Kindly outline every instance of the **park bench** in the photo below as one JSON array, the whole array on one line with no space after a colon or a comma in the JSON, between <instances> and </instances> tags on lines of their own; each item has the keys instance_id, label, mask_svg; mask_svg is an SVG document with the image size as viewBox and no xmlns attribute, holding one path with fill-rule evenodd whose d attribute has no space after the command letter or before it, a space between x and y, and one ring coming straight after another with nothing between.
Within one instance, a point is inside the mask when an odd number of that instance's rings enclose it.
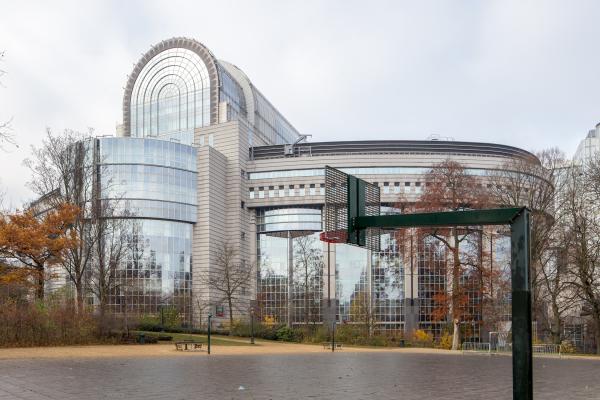
<instances>
[{"instance_id":1,"label":"park bench","mask_svg":"<svg viewBox=\"0 0 600 400\"><path fill-rule=\"evenodd\" d=\"M324 349L331 349L333 345L333 343L331 342L323 342L322 344ZM339 342L335 342L335 349L337 350L341 350L343 346L343 344Z\"/></svg>"},{"instance_id":2,"label":"park bench","mask_svg":"<svg viewBox=\"0 0 600 400\"><path fill-rule=\"evenodd\" d=\"M202 349L202 344L204 343L191 340L185 340L176 342L175 343L176 350L181 351L197 351Z\"/></svg>"}]
</instances>

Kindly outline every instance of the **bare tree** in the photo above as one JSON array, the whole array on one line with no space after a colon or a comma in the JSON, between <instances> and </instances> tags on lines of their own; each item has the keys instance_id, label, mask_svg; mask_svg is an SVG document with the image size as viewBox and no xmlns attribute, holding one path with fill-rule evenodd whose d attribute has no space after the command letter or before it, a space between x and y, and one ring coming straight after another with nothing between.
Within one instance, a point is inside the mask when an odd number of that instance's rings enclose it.
<instances>
[{"instance_id":1,"label":"bare tree","mask_svg":"<svg viewBox=\"0 0 600 400\"><path fill-rule=\"evenodd\" d=\"M551 148L537 153L539 163L532 159L514 158L506 162L501 169L496 170L489 174L491 184L490 191L493 204L504 207L529 207L531 211L531 234L530 238L532 270L531 276L533 312L536 320L542 319L545 310L544 299L548 295L541 293L554 283L543 282L545 278L558 277L544 268L552 258L557 244L553 237L553 230L557 222L554 216L556 210L560 208L557 196L561 191L565 181L565 155L558 148Z\"/></svg>"},{"instance_id":2,"label":"bare tree","mask_svg":"<svg viewBox=\"0 0 600 400\"><path fill-rule=\"evenodd\" d=\"M294 239L294 283L299 287L298 291L301 295L304 325L308 326L309 322L316 322L315 315L315 304L320 302L321 273L323 266L322 251L316 247L316 243L320 244L313 235L308 234Z\"/></svg>"},{"instance_id":3,"label":"bare tree","mask_svg":"<svg viewBox=\"0 0 600 400\"><path fill-rule=\"evenodd\" d=\"M243 289L249 285L253 276L253 269L245 264L238 261L236 249L230 243L223 243L220 248L216 251L214 264L209 272L199 277L209 288L213 289L222 295L222 302L226 302L228 306L230 329L233 327L233 315L234 309L239 309L243 308L240 303L244 300Z\"/></svg>"},{"instance_id":4,"label":"bare tree","mask_svg":"<svg viewBox=\"0 0 600 400\"><path fill-rule=\"evenodd\" d=\"M569 174L564 192L566 200L563 204L563 211L566 216L566 225L569 239L568 246L569 263L574 277L572 283L583 303L583 308L590 316L594 325L596 348L597 354L600 354L600 190L600 160L595 160L582 168L575 166L569 169Z\"/></svg>"},{"instance_id":5,"label":"bare tree","mask_svg":"<svg viewBox=\"0 0 600 400\"><path fill-rule=\"evenodd\" d=\"M95 172L95 155L93 141L89 139L90 132L86 135L71 130L67 130L57 136L48 129L46 137L39 148L32 147L32 157L25 160L25 165L31 170L32 178L27 184L40 198L33 204L39 209L50 209L61 203L66 202L77 205L80 211L72 227L80 239L78 246L69 250L64 259L62 265L75 286L77 310L82 310L86 286L85 278L92 261L94 250L99 241L97 226L101 211L97 203L101 188Z\"/></svg>"},{"instance_id":6,"label":"bare tree","mask_svg":"<svg viewBox=\"0 0 600 400\"><path fill-rule=\"evenodd\" d=\"M94 247L93 266L90 270L89 277L89 288L98 300L99 304L99 313L102 319L106 313L111 296L119 286L124 286L128 283L119 277L118 272L122 267L121 265L130 250L129 238L130 234L128 220L115 218L98 218L89 228L94 231L93 235L99 239Z\"/></svg>"},{"instance_id":7,"label":"bare tree","mask_svg":"<svg viewBox=\"0 0 600 400\"><path fill-rule=\"evenodd\" d=\"M450 288L446 292L437 294L436 302L442 305L438 314L451 314L453 328L452 350L459 350L461 343L461 324L468 318L466 305L472 288L467 287L473 283L471 277L480 263L480 250L477 244L481 231L481 227L449 227L436 229L417 229L416 235L419 241L428 236L433 237L444 246L450 258L450 271L447 275L450 281ZM401 199L397 206L405 212L456 211L486 207L490 198L478 179L468 173L464 166L454 161L447 160L434 166L425 178L425 187L417 203L409 203ZM404 230L400 230L398 234L401 241Z\"/></svg>"}]
</instances>

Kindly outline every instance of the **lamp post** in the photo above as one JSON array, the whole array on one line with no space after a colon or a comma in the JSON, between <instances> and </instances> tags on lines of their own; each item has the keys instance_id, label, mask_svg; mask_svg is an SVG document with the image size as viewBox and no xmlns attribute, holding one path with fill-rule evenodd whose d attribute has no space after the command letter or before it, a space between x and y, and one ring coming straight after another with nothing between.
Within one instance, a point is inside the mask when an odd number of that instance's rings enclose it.
<instances>
[{"instance_id":1,"label":"lamp post","mask_svg":"<svg viewBox=\"0 0 600 400\"><path fill-rule=\"evenodd\" d=\"M251 338L250 342L251 344L255 344L254 329L254 316L255 312L253 307L252 307L250 312L251 316Z\"/></svg>"},{"instance_id":2,"label":"lamp post","mask_svg":"<svg viewBox=\"0 0 600 400\"><path fill-rule=\"evenodd\" d=\"M207 352L210 356L211 352L211 325L212 313L209 313L208 316L208 320L207 339Z\"/></svg>"}]
</instances>

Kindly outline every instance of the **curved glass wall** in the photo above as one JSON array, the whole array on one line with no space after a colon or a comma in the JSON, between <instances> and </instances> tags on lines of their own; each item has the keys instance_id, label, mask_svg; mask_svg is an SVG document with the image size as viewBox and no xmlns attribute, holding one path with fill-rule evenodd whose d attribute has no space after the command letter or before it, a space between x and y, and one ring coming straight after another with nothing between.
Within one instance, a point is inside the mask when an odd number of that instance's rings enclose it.
<instances>
[{"instance_id":1,"label":"curved glass wall","mask_svg":"<svg viewBox=\"0 0 600 400\"><path fill-rule=\"evenodd\" d=\"M120 263L110 301L111 308L117 313L153 314L157 315L162 307L174 307L179 314L182 322L189 323L191 316L191 245L193 224L196 220L196 189L197 185L196 158L196 149L190 146L161 140L123 137L97 139L98 149L97 161L100 186L100 197L104 215L119 221L119 238L124 242L125 252L124 259Z\"/></svg>"},{"instance_id":2,"label":"curved glass wall","mask_svg":"<svg viewBox=\"0 0 600 400\"><path fill-rule=\"evenodd\" d=\"M191 315L191 292L192 288L191 265L192 224L169 221L145 220L136 220L128 227L132 233L124 235L128 250L117 272L116 278L119 283L113 286L109 304L113 312L122 313L155 314L163 307L175 307L181 316L182 322L189 322Z\"/></svg>"},{"instance_id":3,"label":"curved glass wall","mask_svg":"<svg viewBox=\"0 0 600 400\"><path fill-rule=\"evenodd\" d=\"M147 62L137 77L132 91L130 108L131 112L131 135L136 137L161 136L172 134L183 143L191 144L193 139L193 129L199 127L210 125L210 83L209 76L206 66L199 55L190 50L182 48L171 48L160 53Z\"/></svg>"},{"instance_id":4,"label":"curved glass wall","mask_svg":"<svg viewBox=\"0 0 600 400\"><path fill-rule=\"evenodd\" d=\"M196 162L196 149L186 145L152 139L122 138L99 138L100 147L99 158L100 168L101 198L120 212L116 215L126 215L131 217L165 219L190 222L196 222L196 187L197 183Z\"/></svg>"},{"instance_id":5,"label":"curved glass wall","mask_svg":"<svg viewBox=\"0 0 600 400\"><path fill-rule=\"evenodd\" d=\"M182 169L190 171L196 171L196 159L197 153L195 148L190 146L168 141L137 138L108 137L100 139L100 154L99 161L103 164L137 164L158 165L162 166Z\"/></svg>"},{"instance_id":6,"label":"curved glass wall","mask_svg":"<svg viewBox=\"0 0 600 400\"><path fill-rule=\"evenodd\" d=\"M258 209L256 213L257 219L257 232L263 232L294 231L321 231L321 211L319 206L313 208L307 207L274 208L272 209Z\"/></svg>"}]
</instances>

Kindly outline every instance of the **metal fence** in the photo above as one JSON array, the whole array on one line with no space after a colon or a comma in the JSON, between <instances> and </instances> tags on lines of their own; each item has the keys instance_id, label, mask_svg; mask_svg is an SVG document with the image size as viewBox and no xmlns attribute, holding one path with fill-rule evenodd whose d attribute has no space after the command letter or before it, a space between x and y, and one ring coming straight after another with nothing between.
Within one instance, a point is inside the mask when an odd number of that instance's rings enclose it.
<instances>
[{"instance_id":1,"label":"metal fence","mask_svg":"<svg viewBox=\"0 0 600 400\"><path fill-rule=\"evenodd\" d=\"M491 348L490 347L490 343L484 342L463 342L462 345L462 352L473 352L486 353L490 353Z\"/></svg>"},{"instance_id":2,"label":"metal fence","mask_svg":"<svg viewBox=\"0 0 600 400\"><path fill-rule=\"evenodd\" d=\"M556 344L534 344L532 348L533 355L548 355L561 356L561 346Z\"/></svg>"}]
</instances>

